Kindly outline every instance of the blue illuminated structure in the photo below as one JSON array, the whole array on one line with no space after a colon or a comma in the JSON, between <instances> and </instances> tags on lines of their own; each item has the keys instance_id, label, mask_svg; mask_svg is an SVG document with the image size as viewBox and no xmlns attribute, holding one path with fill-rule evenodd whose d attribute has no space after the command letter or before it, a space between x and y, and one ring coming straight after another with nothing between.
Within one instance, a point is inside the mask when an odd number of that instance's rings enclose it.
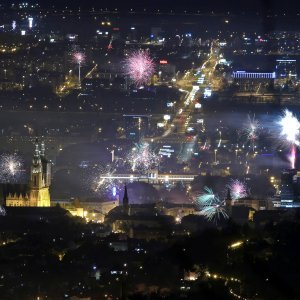
<instances>
[{"instance_id":1,"label":"blue illuminated structure","mask_svg":"<svg viewBox=\"0 0 300 300\"><path fill-rule=\"evenodd\" d=\"M270 73L256 72L236 71L235 70L232 74L232 77L236 79L275 79L276 77L276 73L274 72Z\"/></svg>"}]
</instances>

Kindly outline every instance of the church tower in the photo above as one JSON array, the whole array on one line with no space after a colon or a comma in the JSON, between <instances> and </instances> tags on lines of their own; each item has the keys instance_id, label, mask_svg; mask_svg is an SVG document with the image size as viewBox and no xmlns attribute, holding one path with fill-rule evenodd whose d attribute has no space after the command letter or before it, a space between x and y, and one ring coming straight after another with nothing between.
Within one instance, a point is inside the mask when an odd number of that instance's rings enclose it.
<instances>
[{"instance_id":1,"label":"church tower","mask_svg":"<svg viewBox=\"0 0 300 300\"><path fill-rule=\"evenodd\" d=\"M228 216L231 217L232 213L232 200L230 188L228 188L227 191L227 195L225 201L225 205Z\"/></svg>"},{"instance_id":2,"label":"church tower","mask_svg":"<svg viewBox=\"0 0 300 300\"><path fill-rule=\"evenodd\" d=\"M30 188L29 199L30 206L41 207L50 207L50 194L49 189L51 182L51 163L46 159L45 154L45 146L43 142L40 147L37 139L35 142L35 149L31 167L30 180L30 185L29 183Z\"/></svg>"},{"instance_id":3,"label":"church tower","mask_svg":"<svg viewBox=\"0 0 300 300\"><path fill-rule=\"evenodd\" d=\"M123 207L124 213L128 215L129 213L129 200L127 191L127 187L125 184L124 192L123 203Z\"/></svg>"},{"instance_id":4,"label":"church tower","mask_svg":"<svg viewBox=\"0 0 300 300\"><path fill-rule=\"evenodd\" d=\"M45 155L45 145L43 141L41 144L41 148L40 155L42 164L44 180L45 180L45 186L46 186L50 187L51 183L51 164L47 159Z\"/></svg>"}]
</instances>

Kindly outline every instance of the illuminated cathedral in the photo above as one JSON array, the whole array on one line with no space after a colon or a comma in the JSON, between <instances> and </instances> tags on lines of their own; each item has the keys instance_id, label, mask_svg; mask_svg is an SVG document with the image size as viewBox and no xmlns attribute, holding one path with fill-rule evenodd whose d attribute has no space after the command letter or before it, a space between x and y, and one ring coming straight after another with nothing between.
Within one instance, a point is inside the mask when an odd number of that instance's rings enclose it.
<instances>
[{"instance_id":1,"label":"illuminated cathedral","mask_svg":"<svg viewBox=\"0 0 300 300\"><path fill-rule=\"evenodd\" d=\"M50 195L49 188L51 184L51 163L47 159L45 155L45 144L42 142L40 145L37 139L35 145L35 149L32 161L30 173L29 185L22 187L19 185L13 185L7 188L5 194L5 202L6 206L33 207L50 207Z\"/></svg>"}]
</instances>

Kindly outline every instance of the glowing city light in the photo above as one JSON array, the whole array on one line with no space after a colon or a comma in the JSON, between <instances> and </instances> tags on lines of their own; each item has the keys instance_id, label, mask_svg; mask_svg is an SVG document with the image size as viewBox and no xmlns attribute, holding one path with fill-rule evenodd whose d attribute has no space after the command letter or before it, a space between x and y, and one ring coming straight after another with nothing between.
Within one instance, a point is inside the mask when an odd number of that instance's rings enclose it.
<instances>
[{"instance_id":1,"label":"glowing city light","mask_svg":"<svg viewBox=\"0 0 300 300\"><path fill-rule=\"evenodd\" d=\"M33 26L33 19L34 18L30 17L28 19L28 25L31 30Z\"/></svg>"},{"instance_id":2,"label":"glowing city light","mask_svg":"<svg viewBox=\"0 0 300 300\"><path fill-rule=\"evenodd\" d=\"M243 241L239 241L232 243L228 248L232 249L236 249L242 246L243 245Z\"/></svg>"}]
</instances>

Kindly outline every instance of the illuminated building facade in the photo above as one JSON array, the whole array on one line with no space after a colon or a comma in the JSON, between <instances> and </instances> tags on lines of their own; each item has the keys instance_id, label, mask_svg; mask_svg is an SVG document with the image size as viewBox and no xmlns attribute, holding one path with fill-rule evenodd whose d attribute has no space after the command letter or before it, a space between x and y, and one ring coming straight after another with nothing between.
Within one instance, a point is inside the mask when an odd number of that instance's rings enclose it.
<instances>
[{"instance_id":1,"label":"illuminated building facade","mask_svg":"<svg viewBox=\"0 0 300 300\"><path fill-rule=\"evenodd\" d=\"M277 59L276 62L276 78L279 79L295 79L297 78L296 61L295 59Z\"/></svg>"},{"instance_id":2,"label":"illuminated building facade","mask_svg":"<svg viewBox=\"0 0 300 300\"><path fill-rule=\"evenodd\" d=\"M275 72L269 73L271 72L265 73L267 72L253 72L239 71L235 71L234 73L233 71L232 77L235 79L275 79Z\"/></svg>"},{"instance_id":3,"label":"illuminated building facade","mask_svg":"<svg viewBox=\"0 0 300 300\"><path fill-rule=\"evenodd\" d=\"M300 207L300 202L298 201L300 197L300 188L299 190L300 184L300 174L294 169L289 169L287 170L283 170L281 174L281 207L291 208L292 207Z\"/></svg>"},{"instance_id":4,"label":"illuminated building facade","mask_svg":"<svg viewBox=\"0 0 300 300\"><path fill-rule=\"evenodd\" d=\"M276 73L274 72L254 72L238 71L234 71L232 74L233 84L237 87L239 91L246 92L256 92L262 89L266 89L268 85L269 86L273 84L276 77Z\"/></svg>"},{"instance_id":5,"label":"illuminated building facade","mask_svg":"<svg viewBox=\"0 0 300 300\"><path fill-rule=\"evenodd\" d=\"M99 199L95 199L95 201L85 201L73 200L75 201L69 200L52 200L51 203L53 206L58 205L64 209L65 209L74 216L83 218L87 221L98 223L103 223L107 214L113 209L119 205L119 200L117 196L115 199L111 200L100 201Z\"/></svg>"},{"instance_id":6,"label":"illuminated building facade","mask_svg":"<svg viewBox=\"0 0 300 300\"><path fill-rule=\"evenodd\" d=\"M125 131L126 137L135 140L140 140L140 138L148 134L149 132L150 124L150 120L151 116L149 115L124 115L125 127Z\"/></svg>"}]
</instances>

